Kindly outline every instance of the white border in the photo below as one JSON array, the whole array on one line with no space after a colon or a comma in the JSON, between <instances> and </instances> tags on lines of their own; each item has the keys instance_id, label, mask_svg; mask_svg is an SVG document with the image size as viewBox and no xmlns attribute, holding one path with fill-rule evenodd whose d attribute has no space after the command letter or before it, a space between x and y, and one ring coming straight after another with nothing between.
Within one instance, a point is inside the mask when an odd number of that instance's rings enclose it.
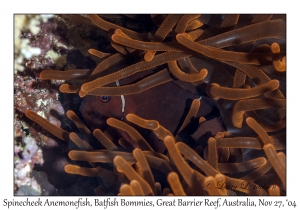
<instances>
[{"instance_id":1,"label":"white border","mask_svg":"<svg viewBox=\"0 0 300 210\"><path fill-rule=\"evenodd\" d=\"M23 200L27 197L13 197L13 89L13 14L18 13L166 13L268 13L287 13L287 19L287 107L287 167L288 171L287 176L287 197L278 197L264 198L271 201L282 200L284 203L286 199L298 201L298 206L300 204L297 193L300 188L298 177L300 173L298 157L299 153L299 139L298 134L299 126L298 122L300 104L298 99L300 88L298 87L300 78L298 66L299 58L298 42L299 32L299 14L297 10L298 5L290 1L259 0L245 1L203 1L199 0L195 1L163 1L159 0L151 1L115 1L61 1L56 0L46 1L33 1L23 0L4 4L3 1L0 6L2 14L0 19L2 28L0 33L1 51L1 71L3 76L0 83L2 92L1 107L1 141L2 145L1 150L1 169L0 184L1 188L0 193L0 205L3 210L3 199L16 200ZM66 199L70 200L77 199L76 197L50 197L54 200L61 200ZM157 198L147 198L155 202ZM258 200L258 197L250 197L254 200ZM31 200L36 200L38 197L32 197ZM32 209L29 206L21 209ZM126 207L126 209L133 209L133 207ZM53 207L43 207L49 209ZM94 199L92 196L88 199Z\"/></svg>"}]
</instances>

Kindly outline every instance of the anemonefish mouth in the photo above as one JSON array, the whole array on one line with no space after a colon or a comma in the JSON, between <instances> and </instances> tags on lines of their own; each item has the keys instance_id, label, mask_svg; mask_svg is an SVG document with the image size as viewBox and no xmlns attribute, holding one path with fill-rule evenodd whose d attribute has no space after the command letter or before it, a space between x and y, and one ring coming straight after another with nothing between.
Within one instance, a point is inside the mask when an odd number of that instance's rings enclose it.
<instances>
[{"instance_id":1,"label":"anemonefish mouth","mask_svg":"<svg viewBox=\"0 0 300 210\"><path fill-rule=\"evenodd\" d=\"M79 110L82 116L84 116L84 120L86 124L87 124L89 128L94 130L95 129L97 128L102 129L106 128L107 126L106 122L107 118L105 118L96 113L97 112L91 111L86 109L87 106L83 106L82 103L79 109Z\"/></svg>"}]
</instances>

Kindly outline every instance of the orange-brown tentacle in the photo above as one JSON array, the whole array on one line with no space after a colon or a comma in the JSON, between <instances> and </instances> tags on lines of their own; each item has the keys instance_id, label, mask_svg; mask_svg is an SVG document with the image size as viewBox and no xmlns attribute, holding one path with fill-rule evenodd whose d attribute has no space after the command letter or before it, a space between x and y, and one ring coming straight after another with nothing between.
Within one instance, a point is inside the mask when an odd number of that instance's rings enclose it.
<instances>
[{"instance_id":1,"label":"orange-brown tentacle","mask_svg":"<svg viewBox=\"0 0 300 210\"><path fill-rule=\"evenodd\" d=\"M255 15L255 16L251 22L252 24L255 23L256 23L269 20L271 19L273 15L271 14L259 14Z\"/></svg>"},{"instance_id":2,"label":"orange-brown tentacle","mask_svg":"<svg viewBox=\"0 0 300 210\"><path fill-rule=\"evenodd\" d=\"M89 15L88 16L88 17L95 25L104 30L109 32L110 31L117 29L121 29L123 31L129 36L132 38L140 40L147 40L147 38L141 34L140 34L136 32L122 27L109 22L104 20L97 15L91 15L93 14Z\"/></svg>"},{"instance_id":3,"label":"orange-brown tentacle","mask_svg":"<svg viewBox=\"0 0 300 210\"><path fill-rule=\"evenodd\" d=\"M262 84L267 82L271 80L261 69L253 65L242 64L233 62L225 61L220 61L234 67L242 71L253 80L255 80L255 83L258 84ZM277 90L265 93L265 96L269 98L285 98L284 96L279 89L275 89Z\"/></svg>"},{"instance_id":4,"label":"orange-brown tentacle","mask_svg":"<svg viewBox=\"0 0 300 210\"><path fill-rule=\"evenodd\" d=\"M193 21L189 22L186 28L186 32L187 31L195 30L201 27L202 25L203 27L203 23L200 21L196 19L197 20L191 20Z\"/></svg>"},{"instance_id":5,"label":"orange-brown tentacle","mask_svg":"<svg viewBox=\"0 0 300 210\"><path fill-rule=\"evenodd\" d=\"M167 69L164 69L152 75L147 77L136 83L128 85L113 87L103 87L97 88L87 93L87 95L94 95L99 96L103 95L114 96L127 95L140 93L144 91L154 87L173 80L169 73Z\"/></svg>"},{"instance_id":6,"label":"orange-brown tentacle","mask_svg":"<svg viewBox=\"0 0 300 210\"><path fill-rule=\"evenodd\" d=\"M197 82L202 80L206 77L208 73L207 69L204 68L200 70L200 71L196 73L188 74L184 72L178 67L176 59L175 61L172 61L168 62L168 66L170 71L176 78L186 82Z\"/></svg>"},{"instance_id":7,"label":"orange-brown tentacle","mask_svg":"<svg viewBox=\"0 0 300 210\"><path fill-rule=\"evenodd\" d=\"M43 70L40 74L40 78L44 80L48 80L52 79L55 80L63 80L82 79L87 79L90 73L90 70L88 69L77 69L73 70L60 71L54 70Z\"/></svg>"},{"instance_id":8,"label":"orange-brown tentacle","mask_svg":"<svg viewBox=\"0 0 300 210\"><path fill-rule=\"evenodd\" d=\"M157 30L154 35L151 41L158 42L162 42L168 34L176 24L182 15L174 14L170 14L172 15L168 15ZM149 62L150 61L153 59L156 52L157 51L147 51L144 56L145 61Z\"/></svg>"},{"instance_id":9,"label":"orange-brown tentacle","mask_svg":"<svg viewBox=\"0 0 300 210\"><path fill-rule=\"evenodd\" d=\"M133 150L133 155L137 162L136 165L138 165L139 168L141 173L140 174L148 183L152 189L153 192L155 192L155 185L154 178L148 163L146 158L143 152L138 148L137 148Z\"/></svg>"},{"instance_id":10,"label":"orange-brown tentacle","mask_svg":"<svg viewBox=\"0 0 300 210\"><path fill-rule=\"evenodd\" d=\"M112 36L112 40L115 42L124 46L130 47L135 49L146 50L165 51L184 51L185 49L182 45L176 42L147 42L131 39L123 36L119 34L113 34Z\"/></svg>"},{"instance_id":11,"label":"orange-brown tentacle","mask_svg":"<svg viewBox=\"0 0 300 210\"><path fill-rule=\"evenodd\" d=\"M234 88L222 87L218 84L216 83L212 83L208 86L207 90L211 97L216 98L222 98L228 100L236 100L252 98L257 96L262 95L267 92L272 91L278 89L279 85L279 81L277 80L270 80L269 82L256 86L252 88Z\"/></svg>"},{"instance_id":12,"label":"orange-brown tentacle","mask_svg":"<svg viewBox=\"0 0 300 210\"><path fill-rule=\"evenodd\" d=\"M208 140L208 144L207 149L208 147L208 151L207 154L208 152L207 160L210 165L215 169L218 170L218 157L217 146L216 139L212 137L211 136Z\"/></svg>"},{"instance_id":13,"label":"orange-brown tentacle","mask_svg":"<svg viewBox=\"0 0 300 210\"><path fill-rule=\"evenodd\" d=\"M273 54L273 65L275 69L279 72L285 72L286 70L286 57L284 56L281 61L279 56L280 52L280 47L278 43L273 43L271 46L271 50Z\"/></svg>"},{"instance_id":14,"label":"orange-brown tentacle","mask_svg":"<svg viewBox=\"0 0 300 210\"><path fill-rule=\"evenodd\" d=\"M135 195L130 185L126 184L122 184L124 185L121 185L120 190L120 194L123 196L133 196Z\"/></svg>"},{"instance_id":15,"label":"orange-brown tentacle","mask_svg":"<svg viewBox=\"0 0 300 210\"><path fill-rule=\"evenodd\" d=\"M196 42L195 42L189 38L188 34L184 33L180 34L177 34L176 37L177 41L186 47L205 56L215 59L220 60L231 61L240 63L245 64L253 64L258 65L260 64L260 60L261 54L251 53L236 52L232 51L227 51L203 45Z\"/></svg>"},{"instance_id":16,"label":"orange-brown tentacle","mask_svg":"<svg viewBox=\"0 0 300 210\"><path fill-rule=\"evenodd\" d=\"M218 172L218 171L211 166L208 162L204 160L192 149L185 144L181 142L177 142L176 145L176 146L180 152L182 154L188 159L192 162L202 171L208 176L213 176L220 172Z\"/></svg>"},{"instance_id":17,"label":"orange-brown tentacle","mask_svg":"<svg viewBox=\"0 0 300 210\"><path fill-rule=\"evenodd\" d=\"M114 118L110 118L107 120L107 124L111 126L119 129L128 133L139 146L142 150L146 150L153 151L152 147L148 144L146 140L132 127L122 121L118 120Z\"/></svg>"},{"instance_id":18,"label":"orange-brown tentacle","mask_svg":"<svg viewBox=\"0 0 300 210\"><path fill-rule=\"evenodd\" d=\"M174 194L174 195L179 196L184 196L187 194L184 191L179 179L179 178L176 172L172 172L168 175L167 179Z\"/></svg>"},{"instance_id":19,"label":"orange-brown tentacle","mask_svg":"<svg viewBox=\"0 0 300 210\"><path fill-rule=\"evenodd\" d=\"M111 55L109 54L111 53L106 53L99 51L95 49L89 49L88 51L90 54L95 56L99 58L104 58Z\"/></svg>"},{"instance_id":20,"label":"orange-brown tentacle","mask_svg":"<svg viewBox=\"0 0 300 210\"><path fill-rule=\"evenodd\" d=\"M268 144L266 144L263 149L266 155L272 166L281 180L283 184L284 188L286 185L286 167L282 162L277 155L277 153L274 147L275 146L270 143Z\"/></svg>"},{"instance_id":21,"label":"orange-brown tentacle","mask_svg":"<svg viewBox=\"0 0 300 210\"><path fill-rule=\"evenodd\" d=\"M123 157L119 156L118 156L114 158L114 161L113 161L116 166L118 171L124 173L130 181L131 180L137 180L140 184L144 194L147 195L154 195L154 193L151 188L149 184L139 175L137 173L131 166Z\"/></svg>"},{"instance_id":22,"label":"orange-brown tentacle","mask_svg":"<svg viewBox=\"0 0 300 210\"><path fill-rule=\"evenodd\" d=\"M133 114L128 114L126 117L127 120L137 125L146 129L148 129L152 130L157 137L161 140L162 140L168 135L173 136L171 132L159 124L157 121L153 120L146 120L137 116Z\"/></svg>"},{"instance_id":23,"label":"orange-brown tentacle","mask_svg":"<svg viewBox=\"0 0 300 210\"><path fill-rule=\"evenodd\" d=\"M186 128L189 123L191 123L191 121L197 114L200 107L200 100L198 99L194 99L192 102L190 109L184 120L184 121L178 131L176 136L175 137L176 140L178 141L180 137L177 135L179 134Z\"/></svg>"},{"instance_id":24,"label":"orange-brown tentacle","mask_svg":"<svg viewBox=\"0 0 300 210\"><path fill-rule=\"evenodd\" d=\"M164 143L168 150L169 154L174 162L174 163L185 181L192 190L193 193L196 194L199 192L198 189L201 185L198 181L197 179L194 171L187 163L183 158L179 152L179 151L175 145L175 139L171 136L166 136L164 139Z\"/></svg>"},{"instance_id":25,"label":"orange-brown tentacle","mask_svg":"<svg viewBox=\"0 0 300 210\"><path fill-rule=\"evenodd\" d=\"M72 121L74 122L80 132L87 137L87 138L92 136L92 132L89 129L82 121L72 110L68 110L66 113L67 117Z\"/></svg>"},{"instance_id":26,"label":"orange-brown tentacle","mask_svg":"<svg viewBox=\"0 0 300 210\"><path fill-rule=\"evenodd\" d=\"M253 110L264 109L271 107L284 108L286 107L286 100L284 99L278 99L260 98L257 98L253 99L239 100L234 106L232 113L232 122L234 126L239 128L242 127L243 120L244 116L244 113L247 111Z\"/></svg>"},{"instance_id":27,"label":"orange-brown tentacle","mask_svg":"<svg viewBox=\"0 0 300 210\"><path fill-rule=\"evenodd\" d=\"M286 26L284 21L280 19L276 19L278 20L273 20L265 21L246 26L241 28L230 31L199 41L197 42L204 45L213 47L222 48L234 45L238 42L240 44L244 43L258 40L263 39L270 38L285 39L285 28Z\"/></svg>"},{"instance_id":28,"label":"orange-brown tentacle","mask_svg":"<svg viewBox=\"0 0 300 210\"><path fill-rule=\"evenodd\" d=\"M179 59L181 58L190 56L191 55L187 53L177 52L166 52L155 56L153 60L149 62L143 61L137 63L127 67L119 71L106 76L101 77L90 82L83 84L81 88L83 92L88 92L92 90L115 81L132 75L138 72L146 70L157 66L166 63L170 61Z\"/></svg>"},{"instance_id":29,"label":"orange-brown tentacle","mask_svg":"<svg viewBox=\"0 0 300 210\"><path fill-rule=\"evenodd\" d=\"M140 184L137 180L133 180L130 182L130 186L134 194L134 195L139 196L145 196L145 194L144 194Z\"/></svg>"},{"instance_id":30,"label":"orange-brown tentacle","mask_svg":"<svg viewBox=\"0 0 300 210\"><path fill-rule=\"evenodd\" d=\"M103 132L99 129L95 129L93 132L93 134L99 141L107 150L112 150L117 149L117 147Z\"/></svg>"},{"instance_id":31,"label":"orange-brown tentacle","mask_svg":"<svg viewBox=\"0 0 300 210\"><path fill-rule=\"evenodd\" d=\"M218 170L222 173L231 173L242 172L254 169L260 167L265 164L266 164L266 160L264 157L260 157L251 160L238 163L218 163Z\"/></svg>"},{"instance_id":32,"label":"orange-brown tentacle","mask_svg":"<svg viewBox=\"0 0 300 210\"><path fill-rule=\"evenodd\" d=\"M234 75L233 86L234 88L238 88L242 87L245 83L246 79L246 74L240 70L238 69L237 68Z\"/></svg>"},{"instance_id":33,"label":"orange-brown tentacle","mask_svg":"<svg viewBox=\"0 0 300 210\"><path fill-rule=\"evenodd\" d=\"M63 93L67 93L71 94L78 93L79 90L80 92L81 85L76 85L62 84L59 88L59 90Z\"/></svg>"},{"instance_id":34,"label":"orange-brown tentacle","mask_svg":"<svg viewBox=\"0 0 300 210\"><path fill-rule=\"evenodd\" d=\"M259 177L260 177L269 171L271 168L272 167L269 161L267 161L266 164L265 164L254 170L246 175L247 176L242 177L242 179L248 181L248 182L253 181Z\"/></svg>"},{"instance_id":35,"label":"orange-brown tentacle","mask_svg":"<svg viewBox=\"0 0 300 210\"><path fill-rule=\"evenodd\" d=\"M268 135L263 129L255 120L251 118L247 118L246 121L249 126L250 127L257 133L262 141L263 141L264 145L263 149L266 155L272 166L281 180L285 188L286 182L286 167L278 156L274 146L273 143Z\"/></svg>"},{"instance_id":36,"label":"orange-brown tentacle","mask_svg":"<svg viewBox=\"0 0 300 210\"><path fill-rule=\"evenodd\" d=\"M241 15L235 14L229 14L225 16L218 30L218 33L223 33L227 31L233 30L237 24L238 23L239 17Z\"/></svg>"},{"instance_id":37,"label":"orange-brown tentacle","mask_svg":"<svg viewBox=\"0 0 300 210\"><path fill-rule=\"evenodd\" d=\"M64 141L69 141L69 132L66 131L54 125L47 120L40 116L34 112L30 110L27 110L25 113L26 116L33 121L38 124L45 129L58 138Z\"/></svg>"},{"instance_id":38,"label":"orange-brown tentacle","mask_svg":"<svg viewBox=\"0 0 300 210\"><path fill-rule=\"evenodd\" d=\"M77 151L73 150L68 153L68 156L73 160L81 161L94 162L108 163L112 163L114 158L117 156L121 156L127 160L130 164L134 164L136 161L133 156L132 153L127 152L115 151L109 151L105 150L101 151Z\"/></svg>"},{"instance_id":39,"label":"orange-brown tentacle","mask_svg":"<svg viewBox=\"0 0 300 210\"><path fill-rule=\"evenodd\" d=\"M80 138L76 133L72 132L69 135L70 141L71 139L73 143L74 142L80 149L86 151L90 151L94 149L85 141Z\"/></svg>"},{"instance_id":40,"label":"orange-brown tentacle","mask_svg":"<svg viewBox=\"0 0 300 210\"><path fill-rule=\"evenodd\" d=\"M189 22L199 17L200 17L200 15L194 14L185 14L187 15L183 15L178 22L175 29L175 33L182 33L186 31L187 26Z\"/></svg>"}]
</instances>

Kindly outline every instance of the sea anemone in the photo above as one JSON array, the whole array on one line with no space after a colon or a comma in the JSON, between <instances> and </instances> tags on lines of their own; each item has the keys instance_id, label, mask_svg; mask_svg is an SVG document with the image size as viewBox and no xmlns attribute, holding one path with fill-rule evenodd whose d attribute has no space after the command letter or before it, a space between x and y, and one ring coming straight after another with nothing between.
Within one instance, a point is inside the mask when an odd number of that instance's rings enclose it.
<instances>
[{"instance_id":1,"label":"sea anemone","mask_svg":"<svg viewBox=\"0 0 300 210\"><path fill-rule=\"evenodd\" d=\"M87 26L106 33L100 46L87 50L92 55L102 60L95 68L53 70L52 68L42 69L38 77L42 80L64 80L59 89L65 97L71 94L82 98L78 109L66 111L67 125L55 125L31 110L24 111L26 117L45 129L44 133L63 141L58 143L67 156L54 162L52 168L59 168L61 176L72 178L61 187L55 180L51 183L58 188L65 189L78 180L84 180L89 183L87 188L79 193L89 195L275 195L285 195L286 189L285 131L286 125L285 73L286 69L285 42L285 15L201 15L195 14L181 15L177 14L167 15L114 15L60 16L69 24L83 23ZM49 169L47 175L52 176Z\"/></svg>"}]
</instances>

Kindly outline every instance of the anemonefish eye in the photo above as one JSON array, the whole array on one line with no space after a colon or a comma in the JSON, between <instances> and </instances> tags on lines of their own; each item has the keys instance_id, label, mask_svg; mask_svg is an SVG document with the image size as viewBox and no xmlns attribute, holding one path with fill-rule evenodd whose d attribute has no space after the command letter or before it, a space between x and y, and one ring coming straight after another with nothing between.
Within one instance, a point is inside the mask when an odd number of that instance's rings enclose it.
<instances>
[{"instance_id":1,"label":"anemonefish eye","mask_svg":"<svg viewBox=\"0 0 300 210\"><path fill-rule=\"evenodd\" d=\"M108 102L109 100L109 96L101 96L101 101L104 102Z\"/></svg>"}]
</instances>

